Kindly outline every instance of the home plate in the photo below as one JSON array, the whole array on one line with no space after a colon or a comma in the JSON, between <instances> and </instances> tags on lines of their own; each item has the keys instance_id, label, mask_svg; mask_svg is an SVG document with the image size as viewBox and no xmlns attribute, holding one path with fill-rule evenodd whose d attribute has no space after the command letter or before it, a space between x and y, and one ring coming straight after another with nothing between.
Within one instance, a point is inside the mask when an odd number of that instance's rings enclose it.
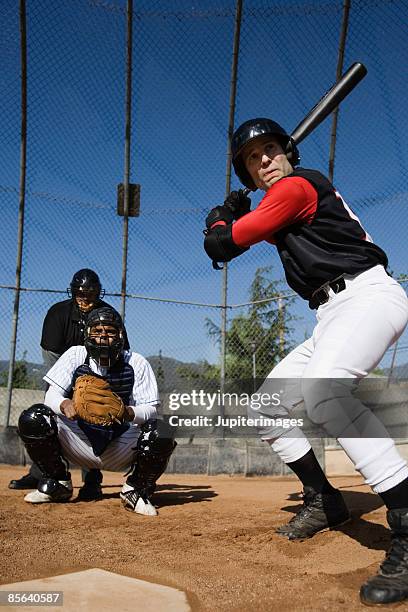
<instances>
[{"instance_id":1,"label":"home plate","mask_svg":"<svg viewBox=\"0 0 408 612\"><path fill-rule=\"evenodd\" d=\"M166 610L166 612L189 612L190 608L185 593L177 589L125 576L99 569L91 569L78 572L34 580L14 583L0 586L0 607L17 605L20 610L32 610L38 612L39 608L45 607L49 611L61 612L82 611L90 612L94 610L99 612L116 610L122 612L141 610L145 612L157 612L157 610ZM14 597L13 603L9 597Z\"/></svg>"}]
</instances>

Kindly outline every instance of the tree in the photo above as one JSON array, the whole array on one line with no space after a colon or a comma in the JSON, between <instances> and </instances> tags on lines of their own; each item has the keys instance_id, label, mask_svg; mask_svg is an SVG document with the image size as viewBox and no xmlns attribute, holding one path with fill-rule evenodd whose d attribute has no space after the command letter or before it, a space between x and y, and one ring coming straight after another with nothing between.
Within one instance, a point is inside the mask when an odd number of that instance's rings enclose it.
<instances>
[{"instance_id":1,"label":"tree","mask_svg":"<svg viewBox=\"0 0 408 612\"><path fill-rule=\"evenodd\" d=\"M290 337L293 330L289 324L297 318L290 313L290 307L294 301L294 297L283 297L282 282L271 279L272 266L257 269L249 290L249 301L252 303L247 314L240 314L232 318L227 329L226 340L226 375L228 379L252 379L255 360L256 378L264 378L279 361L291 350L292 346ZM209 335L220 345L221 339L221 330L213 321L207 319L206 324Z\"/></svg>"},{"instance_id":2,"label":"tree","mask_svg":"<svg viewBox=\"0 0 408 612\"><path fill-rule=\"evenodd\" d=\"M24 388L29 389L36 388L33 379L29 376L28 371L27 365L26 358L27 351L24 351L23 355L21 360L16 360L14 365L13 376L13 388ZM8 381L8 372L3 372L0 377L0 386L7 387Z\"/></svg>"},{"instance_id":3,"label":"tree","mask_svg":"<svg viewBox=\"0 0 408 612\"><path fill-rule=\"evenodd\" d=\"M176 371L179 377L185 382L192 382L196 384L203 383L210 381L219 381L220 370L219 366L212 364L205 360L199 360L195 365L185 364L177 367Z\"/></svg>"},{"instance_id":4,"label":"tree","mask_svg":"<svg viewBox=\"0 0 408 612\"><path fill-rule=\"evenodd\" d=\"M265 378L271 370L292 348L291 337L292 329L290 324L298 318L291 314L290 307L294 301L294 297L284 297L283 282L271 279L272 266L257 269L249 290L249 300L251 304L246 314L238 314L230 320L226 334L226 379L244 381L245 387L253 378L254 364L256 371L256 378ZM219 383L220 376L220 366L201 361L195 366L186 365L177 368L177 374L186 381L206 383L213 382ZM220 346L221 340L221 329L210 319L206 319L206 326L209 337Z\"/></svg>"}]
</instances>

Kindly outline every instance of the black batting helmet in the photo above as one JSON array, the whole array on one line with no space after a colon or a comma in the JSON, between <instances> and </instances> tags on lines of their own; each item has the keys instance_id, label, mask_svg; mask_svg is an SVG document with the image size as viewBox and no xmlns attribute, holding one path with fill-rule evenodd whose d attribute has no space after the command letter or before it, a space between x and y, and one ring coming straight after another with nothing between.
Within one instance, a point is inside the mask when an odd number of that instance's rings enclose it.
<instances>
[{"instance_id":1,"label":"black batting helmet","mask_svg":"<svg viewBox=\"0 0 408 612\"><path fill-rule=\"evenodd\" d=\"M116 310L110 307L103 307L92 310L87 319L84 336L84 345L88 354L101 366L111 367L119 359L124 347L124 328L121 316ZM98 342L92 332L93 328L101 325L111 326L115 328L117 332L116 336L110 344L105 344Z\"/></svg>"},{"instance_id":2,"label":"black batting helmet","mask_svg":"<svg viewBox=\"0 0 408 612\"><path fill-rule=\"evenodd\" d=\"M231 143L232 161L236 175L245 186L252 190L256 190L256 186L246 168L242 155L244 147L252 140L260 136L265 135L275 136L281 144L292 166L298 165L300 158L299 153L295 143L288 133L276 122L267 118L257 118L248 120L239 126L233 134Z\"/></svg>"},{"instance_id":3,"label":"black batting helmet","mask_svg":"<svg viewBox=\"0 0 408 612\"><path fill-rule=\"evenodd\" d=\"M67 290L69 297L74 297L79 294L87 292L97 292L98 298L102 298L104 294L98 274L90 269L81 269L73 275L70 286Z\"/></svg>"}]
</instances>

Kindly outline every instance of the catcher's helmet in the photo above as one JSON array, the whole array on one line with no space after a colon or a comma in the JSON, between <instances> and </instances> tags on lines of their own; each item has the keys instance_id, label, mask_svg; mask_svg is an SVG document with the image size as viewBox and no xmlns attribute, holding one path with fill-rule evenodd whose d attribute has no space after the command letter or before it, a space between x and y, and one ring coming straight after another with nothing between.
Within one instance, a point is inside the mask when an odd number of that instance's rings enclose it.
<instances>
[{"instance_id":1,"label":"catcher's helmet","mask_svg":"<svg viewBox=\"0 0 408 612\"><path fill-rule=\"evenodd\" d=\"M67 290L69 297L73 297L90 292L97 292L98 298L103 298L105 292L102 288L99 277L96 272L90 269L82 269L75 273L71 281L70 286Z\"/></svg>"},{"instance_id":2,"label":"catcher's helmet","mask_svg":"<svg viewBox=\"0 0 408 612\"><path fill-rule=\"evenodd\" d=\"M124 347L124 328L122 319L118 312L110 307L103 307L92 310L87 319L84 336L84 345L89 356L93 358L99 365L106 367L111 367L119 359ZM97 341L97 337L91 330L97 326L107 326L114 327L117 332L115 338L110 339L109 343L102 343L103 334Z\"/></svg>"},{"instance_id":3,"label":"catcher's helmet","mask_svg":"<svg viewBox=\"0 0 408 612\"><path fill-rule=\"evenodd\" d=\"M232 161L236 175L245 186L252 190L256 190L256 186L245 166L242 154L244 147L252 140L260 136L265 135L275 136L281 144L292 166L298 165L300 159L299 153L294 141L280 125L274 121L267 118L255 118L247 121L240 125L233 134L231 143Z\"/></svg>"}]
</instances>

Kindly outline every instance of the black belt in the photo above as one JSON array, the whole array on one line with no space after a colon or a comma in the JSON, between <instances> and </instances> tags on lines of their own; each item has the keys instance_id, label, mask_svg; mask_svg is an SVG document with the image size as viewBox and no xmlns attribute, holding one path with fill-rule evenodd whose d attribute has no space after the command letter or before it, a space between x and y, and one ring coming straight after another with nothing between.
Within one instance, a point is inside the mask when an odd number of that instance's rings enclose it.
<instances>
[{"instance_id":1,"label":"black belt","mask_svg":"<svg viewBox=\"0 0 408 612\"><path fill-rule=\"evenodd\" d=\"M345 289L346 287L345 281L343 275L342 275L332 280L327 282L317 289L313 293L309 301L309 307L312 309L317 309L321 305L329 301L329 290L332 289L335 294L339 293Z\"/></svg>"}]
</instances>

